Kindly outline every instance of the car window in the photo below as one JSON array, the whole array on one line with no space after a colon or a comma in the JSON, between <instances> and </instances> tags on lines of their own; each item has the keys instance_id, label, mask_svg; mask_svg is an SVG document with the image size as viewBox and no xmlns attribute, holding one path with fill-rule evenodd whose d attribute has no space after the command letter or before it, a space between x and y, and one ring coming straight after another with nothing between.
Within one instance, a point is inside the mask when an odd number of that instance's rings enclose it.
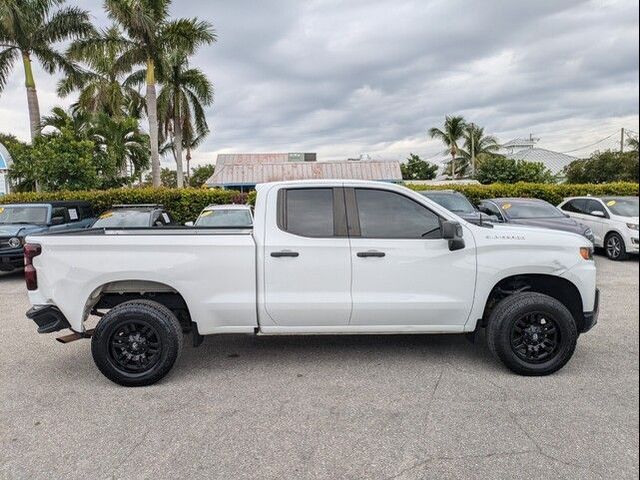
<instances>
[{"instance_id":1,"label":"car window","mask_svg":"<svg viewBox=\"0 0 640 480\"><path fill-rule=\"evenodd\" d=\"M587 214L591 214L595 211L600 212L605 215L606 215L606 213L604 207L599 201L595 200L586 200L586 212Z\"/></svg>"},{"instance_id":2,"label":"car window","mask_svg":"<svg viewBox=\"0 0 640 480\"><path fill-rule=\"evenodd\" d=\"M43 206L4 206L0 205L0 224L36 224L41 225L47 223L48 208Z\"/></svg>"},{"instance_id":3,"label":"car window","mask_svg":"<svg viewBox=\"0 0 640 480\"><path fill-rule=\"evenodd\" d=\"M51 216L52 220L61 218L63 222L67 222L66 213L66 207L54 207L52 210L52 214Z\"/></svg>"},{"instance_id":4,"label":"car window","mask_svg":"<svg viewBox=\"0 0 640 480\"><path fill-rule=\"evenodd\" d=\"M289 189L284 192L284 213L281 228L290 233L303 236L314 237L329 237L334 236L333 199L333 188L310 188L308 189Z\"/></svg>"},{"instance_id":5,"label":"car window","mask_svg":"<svg viewBox=\"0 0 640 480\"><path fill-rule=\"evenodd\" d=\"M546 202L540 201L515 201L505 200L507 201L502 201L500 205L506 216L512 219L524 219L547 218L554 218L563 216L561 212L554 206Z\"/></svg>"},{"instance_id":6,"label":"car window","mask_svg":"<svg viewBox=\"0 0 640 480\"><path fill-rule=\"evenodd\" d=\"M615 215L630 217L639 217L639 201L638 197L632 198L618 197L616 198L604 198L602 199L609 209Z\"/></svg>"},{"instance_id":7,"label":"car window","mask_svg":"<svg viewBox=\"0 0 640 480\"><path fill-rule=\"evenodd\" d=\"M212 209L212 210L204 210L195 223L195 226L218 227L252 227L252 221L250 213L248 210L240 209Z\"/></svg>"},{"instance_id":8,"label":"car window","mask_svg":"<svg viewBox=\"0 0 640 480\"><path fill-rule=\"evenodd\" d=\"M111 227L116 228L136 228L149 227L150 212L147 210L125 209L108 211L102 214L92 226L96 228L107 228Z\"/></svg>"},{"instance_id":9,"label":"car window","mask_svg":"<svg viewBox=\"0 0 640 480\"><path fill-rule=\"evenodd\" d=\"M370 189L356 189L355 192L361 238L399 238L408 239L441 238L440 218L428 208L405 196L394 192Z\"/></svg>"},{"instance_id":10,"label":"car window","mask_svg":"<svg viewBox=\"0 0 640 480\"><path fill-rule=\"evenodd\" d=\"M561 210L573 213L586 213L586 199L574 199L567 202L561 206Z\"/></svg>"},{"instance_id":11,"label":"car window","mask_svg":"<svg viewBox=\"0 0 640 480\"><path fill-rule=\"evenodd\" d=\"M491 215L495 215L498 219L503 220L503 216L502 214L496 205L490 202L481 202L482 210Z\"/></svg>"},{"instance_id":12,"label":"car window","mask_svg":"<svg viewBox=\"0 0 640 480\"><path fill-rule=\"evenodd\" d=\"M452 193L427 193L423 195L437 203L448 210L455 213L475 213L475 208L466 197L460 194Z\"/></svg>"}]
</instances>

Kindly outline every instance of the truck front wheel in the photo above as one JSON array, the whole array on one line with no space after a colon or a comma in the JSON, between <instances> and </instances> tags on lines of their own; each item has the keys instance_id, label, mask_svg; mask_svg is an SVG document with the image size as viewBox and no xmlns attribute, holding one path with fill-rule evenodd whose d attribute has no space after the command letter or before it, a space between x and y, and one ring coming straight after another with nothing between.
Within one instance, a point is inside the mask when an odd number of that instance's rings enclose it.
<instances>
[{"instance_id":1,"label":"truck front wheel","mask_svg":"<svg viewBox=\"0 0 640 480\"><path fill-rule=\"evenodd\" d=\"M182 328L176 317L168 308L156 302L145 300L133 300L118 305L107 312L98 323L92 337L91 346L93 359L99 370L108 378L114 382L126 386L141 386L153 384L166 375L172 367L178 357L182 347L183 339Z\"/></svg>"},{"instance_id":2,"label":"truck front wheel","mask_svg":"<svg viewBox=\"0 0 640 480\"><path fill-rule=\"evenodd\" d=\"M556 372L568 362L574 352L578 335L575 321L569 310L559 300L543 294L531 292L525 292L506 297L492 311L488 322L487 333L488 346L492 353L512 371L522 375L546 375Z\"/></svg>"}]
</instances>

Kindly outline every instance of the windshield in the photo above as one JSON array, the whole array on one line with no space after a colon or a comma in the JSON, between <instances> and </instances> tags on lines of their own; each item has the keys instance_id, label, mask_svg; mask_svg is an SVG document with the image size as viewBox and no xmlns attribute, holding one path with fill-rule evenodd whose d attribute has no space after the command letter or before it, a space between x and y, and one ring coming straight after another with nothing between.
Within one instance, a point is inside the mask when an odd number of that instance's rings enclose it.
<instances>
[{"instance_id":1,"label":"windshield","mask_svg":"<svg viewBox=\"0 0 640 480\"><path fill-rule=\"evenodd\" d=\"M0 224L47 224L48 208L44 206L0 206Z\"/></svg>"},{"instance_id":2,"label":"windshield","mask_svg":"<svg viewBox=\"0 0 640 480\"><path fill-rule=\"evenodd\" d=\"M616 198L604 198L602 199L612 213L616 215L628 217L639 217L639 199L636 197L618 197Z\"/></svg>"},{"instance_id":3,"label":"windshield","mask_svg":"<svg viewBox=\"0 0 640 480\"><path fill-rule=\"evenodd\" d=\"M561 211L552 205L545 202L523 202L521 203L503 202L499 204L508 217L512 219L524 219L547 218L555 218L564 217Z\"/></svg>"},{"instance_id":4,"label":"windshield","mask_svg":"<svg viewBox=\"0 0 640 480\"><path fill-rule=\"evenodd\" d=\"M124 209L120 210L114 210L103 213L93 225L93 228L115 227L119 228L134 227L149 227L150 221L150 211L146 210Z\"/></svg>"},{"instance_id":5,"label":"windshield","mask_svg":"<svg viewBox=\"0 0 640 480\"><path fill-rule=\"evenodd\" d=\"M468 199L462 195L445 193L423 193L423 195L437 203L448 210L455 213L474 213L475 209Z\"/></svg>"},{"instance_id":6,"label":"windshield","mask_svg":"<svg viewBox=\"0 0 640 480\"><path fill-rule=\"evenodd\" d=\"M205 210L195 222L195 226L214 227L252 227L252 222L250 212L247 210L234 209L232 210Z\"/></svg>"}]
</instances>

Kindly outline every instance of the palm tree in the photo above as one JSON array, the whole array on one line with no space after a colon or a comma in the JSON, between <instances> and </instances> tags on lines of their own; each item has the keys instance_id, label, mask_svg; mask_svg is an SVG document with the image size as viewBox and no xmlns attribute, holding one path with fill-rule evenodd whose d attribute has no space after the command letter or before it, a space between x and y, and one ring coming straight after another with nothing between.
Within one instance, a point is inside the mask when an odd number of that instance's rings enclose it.
<instances>
[{"instance_id":1,"label":"palm tree","mask_svg":"<svg viewBox=\"0 0 640 480\"><path fill-rule=\"evenodd\" d=\"M440 139L445 145L452 158L450 162L452 178L456 178L456 168L455 164L459 150L458 143L464 136L466 126L466 122L462 116L446 116L443 129L435 128L436 127L429 129L428 133L430 137Z\"/></svg>"},{"instance_id":2,"label":"palm tree","mask_svg":"<svg viewBox=\"0 0 640 480\"><path fill-rule=\"evenodd\" d=\"M0 93L4 89L15 62L21 57L23 63L32 141L40 132L41 120L37 92L32 67L32 60L36 58L50 75L60 68L70 70L70 63L53 46L58 42L70 39L80 38L93 34L94 30L89 20L89 12L76 7L62 7L52 13L52 9L61 5L65 0L1 0L0 5L0 74Z\"/></svg>"},{"instance_id":3,"label":"palm tree","mask_svg":"<svg viewBox=\"0 0 640 480\"><path fill-rule=\"evenodd\" d=\"M156 74L162 63L162 59L169 48L181 48L188 54L192 53L201 45L214 42L216 37L211 24L195 19L181 19L168 21L170 0L105 0L105 8L110 18L120 25L126 34L125 48L118 60L118 69L131 70L135 65L145 65L146 101L151 147L152 186L161 186L160 171L156 88Z\"/></svg>"},{"instance_id":4,"label":"palm tree","mask_svg":"<svg viewBox=\"0 0 640 480\"><path fill-rule=\"evenodd\" d=\"M92 117L90 113L76 109L71 108L68 112L61 107L54 107L49 115L43 117L39 125L39 130L50 127L59 132L67 129L71 131L77 139L85 139L89 138L92 125L91 123Z\"/></svg>"},{"instance_id":5,"label":"palm tree","mask_svg":"<svg viewBox=\"0 0 640 480\"><path fill-rule=\"evenodd\" d=\"M639 142L638 138L635 138L629 137L626 142L627 144L633 151L638 152L640 148Z\"/></svg>"},{"instance_id":6,"label":"palm tree","mask_svg":"<svg viewBox=\"0 0 640 480\"><path fill-rule=\"evenodd\" d=\"M466 126L463 137L464 141L464 147L459 150L459 154L466 164L471 163L472 169L475 170L475 157L482 154L491 154L496 152L501 148L496 137L484 134L484 128L471 123Z\"/></svg>"},{"instance_id":7,"label":"palm tree","mask_svg":"<svg viewBox=\"0 0 640 480\"><path fill-rule=\"evenodd\" d=\"M209 131L203 107L211 104L213 100L213 86L202 71L196 68L189 68L187 57L181 51L174 51L168 56L161 79L162 89L158 99L158 112L162 127L162 138L171 138L172 149L177 167L177 188L182 188L184 184L184 178L182 156L183 147L191 148L190 141L185 145L185 138L191 141L195 137L201 136Z\"/></svg>"},{"instance_id":8,"label":"palm tree","mask_svg":"<svg viewBox=\"0 0 640 480\"><path fill-rule=\"evenodd\" d=\"M103 112L112 116L131 115L133 109L136 114L143 100L138 91L124 84L125 77L129 74L129 70L123 70L118 60L124 51L125 43L121 32L116 26L112 26L94 36L74 41L67 51L68 58L75 62L80 62L87 65L87 69L76 68L58 82L57 91L61 97L65 97L77 90L79 94L77 108L94 113Z\"/></svg>"}]
</instances>

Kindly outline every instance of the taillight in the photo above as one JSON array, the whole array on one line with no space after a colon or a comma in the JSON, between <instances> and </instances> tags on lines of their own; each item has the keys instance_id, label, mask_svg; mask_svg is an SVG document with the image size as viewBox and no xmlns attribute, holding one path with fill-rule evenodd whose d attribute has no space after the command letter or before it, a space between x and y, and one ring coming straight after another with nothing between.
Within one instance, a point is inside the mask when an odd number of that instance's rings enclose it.
<instances>
[{"instance_id":1,"label":"taillight","mask_svg":"<svg viewBox=\"0 0 640 480\"><path fill-rule=\"evenodd\" d=\"M24 263L25 267L24 270L26 285L28 290L35 290L38 288L37 279L37 273L35 268L33 265L33 258L41 254L41 246L38 244L34 244L28 243L24 245Z\"/></svg>"}]
</instances>

